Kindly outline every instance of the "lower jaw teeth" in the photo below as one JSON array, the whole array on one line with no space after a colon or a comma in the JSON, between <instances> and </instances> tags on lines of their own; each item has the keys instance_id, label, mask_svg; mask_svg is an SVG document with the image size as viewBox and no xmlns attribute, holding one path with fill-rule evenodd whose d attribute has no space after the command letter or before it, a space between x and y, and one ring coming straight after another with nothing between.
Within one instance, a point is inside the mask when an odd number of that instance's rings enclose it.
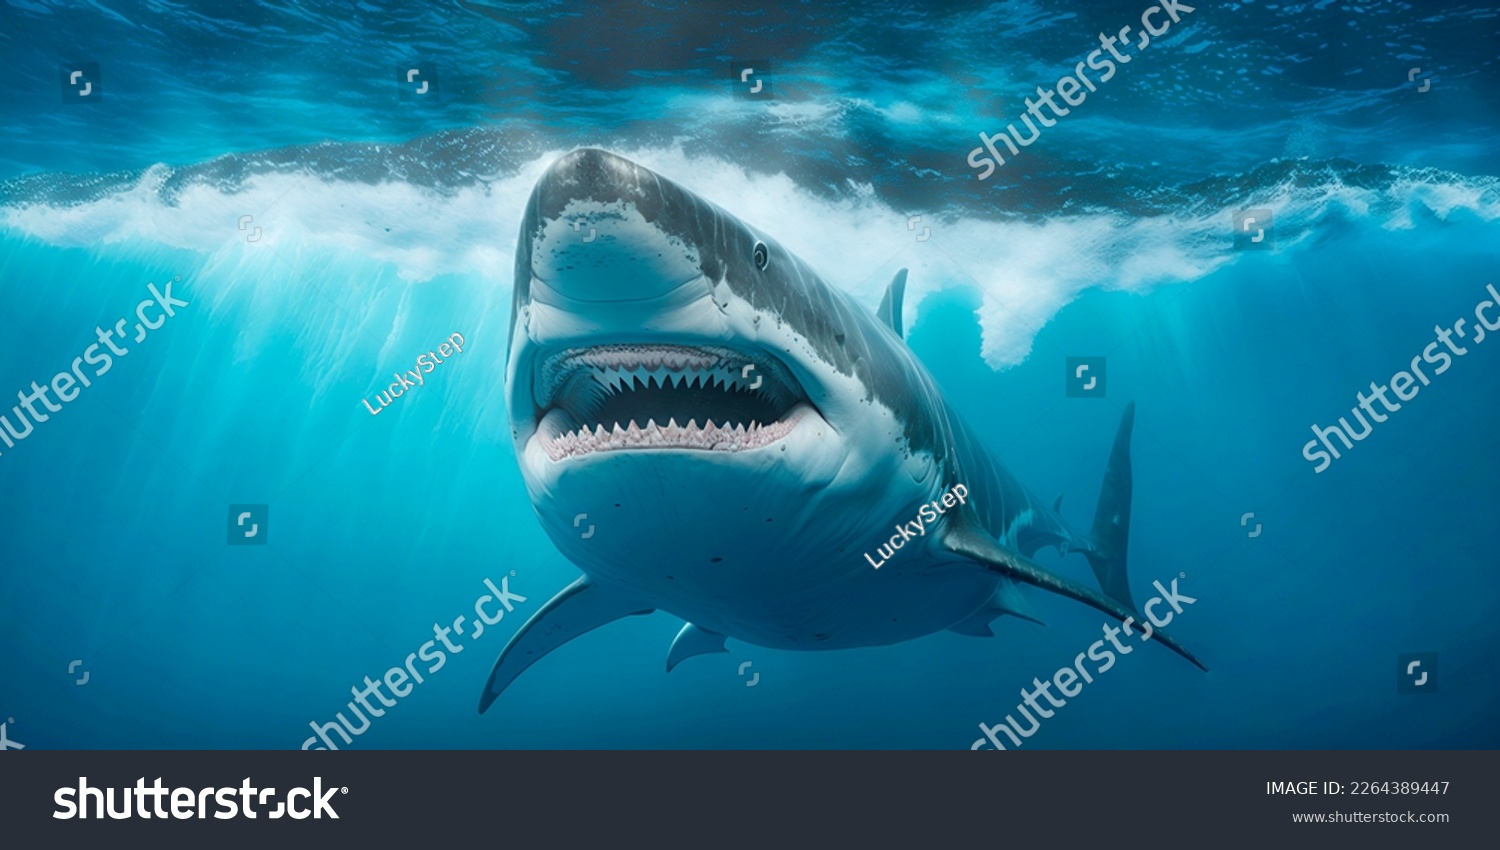
<instances>
[{"instance_id":1,"label":"lower jaw teeth","mask_svg":"<svg viewBox=\"0 0 1500 850\"><path fill-rule=\"evenodd\" d=\"M789 433L795 422L795 416L784 420L763 425L753 420L749 425L717 425L711 421L700 428L693 419L684 426L677 424L674 417L664 427L649 419L645 427L640 427L633 420L626 428L615 423L612 430L606 430L602 424L590 431L587 426L552 437L543 436L542 445L553 461L594 452L643 447L690 448L705 450L736 451L759 447L779 439Z\"/></svg>"}]
</instances>

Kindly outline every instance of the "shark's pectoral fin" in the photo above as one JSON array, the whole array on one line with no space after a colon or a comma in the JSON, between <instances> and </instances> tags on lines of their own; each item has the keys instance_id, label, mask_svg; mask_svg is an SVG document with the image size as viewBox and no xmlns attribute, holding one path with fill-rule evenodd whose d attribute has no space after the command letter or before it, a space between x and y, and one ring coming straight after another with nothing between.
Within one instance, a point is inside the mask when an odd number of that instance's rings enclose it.
<instances>
[{"instance_id":1,"label":"shark's pectoral fin","mask_svg":"<svg viewBox=\"0 0 1500 850\"><path fill-rule=\"evenodd\" d=\"M496 662L480 700L479 711L483 714L507 686L536 661L575 637L626 616L652 613L652 608L643 608L640 602L597 587L584 576L558 593L530 618L508 642Z\"/></svg>"},{"instance_id":2,"label":"shark's pectoral fin","mask_svg":"<svg viewBox=\"0 0 1500 850\"><path fill-rule=\"evenodd\" d=\"M993 637L994 633L989 623L998 615L988 614L983 610L967 618L949 627L948 631L963 635L975 637Z\"/></svg>"},{"instance_id":3,"label":"shark's pectoral fin","mask_svg":"<svg viewBox=\"0 0 1500 850\"><path fill-rule=\"evenodd\" d=\"M905 286L908 274L908 269L901 269L896 274L887 289L877 310L877 317L880 321L893 329L898 337L904 337L903 329L902 308Z\"/></svg>"},{"instance_id":4,"label":"shark's pectoral fin","mask_svg":"<svg viewBox=\"0 0 1500 850\"><path fill-rule=\"evenodd\" d=\"M1116 600L1064 577L1055 574L1017 553L1009 550L980 533L963 527L950 526L943 540L946 549L956 555L969 559L985 569L1082 602L1123 622L1129 618L1140 623L1141 617ZM1160 628L1151 636L1206 672L1206 666Z\"/></svg>"},{"instance_id":5,"label":"shark's pectoral fin","mask_svg":"<svg viewBox=\"0 0 1500 850\"><path fill-rule=\"evenodd\" d=\"M960 634L978 637L989 637L994 635L990 624L996 619L1005 615L1011 615L1041 625L1046 624L1032 614L1029 605L1014 581L1002 580L997 585L989 600L979 609L964 619L952 626L947 630Z\"/></svg>"},{"instance_id":6,"label":"shark's pectoral fin","mask_svg":"<svg viewBox=\"0 0 1500 850\"><path fill-rule=\"evenodd\" d=\"M727 652L725 645L726 636L697 626L687 622L675 638L669 650L666 666L666 671L670 672L685 659L698 655Z\"/></svg>"}]
</instances>

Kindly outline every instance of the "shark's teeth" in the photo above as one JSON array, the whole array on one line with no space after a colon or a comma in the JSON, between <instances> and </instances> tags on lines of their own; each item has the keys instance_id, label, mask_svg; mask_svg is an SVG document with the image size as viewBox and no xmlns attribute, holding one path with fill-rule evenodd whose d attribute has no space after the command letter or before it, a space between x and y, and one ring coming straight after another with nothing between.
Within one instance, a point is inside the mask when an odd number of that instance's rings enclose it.
<instances>
[{"instance_id":1,"label":"shark's teeth","mask_svg":"<svg viewBox=\"0 0 1500 850\"><path fill-rule=\"evenodd\" d=\"M538 407L548 409L562 392L574 392L568 388L574 378L588 377L609 395L639 387L711 387L719 390L751 393L791 405L801 394L796 380L778 360L764 354L750 354L715 346L618 344L566 350L547 357L540 365L535 393Z\"/></svg>"},{"instance_id":2,"label":"shark's teeth","mask_svg":"<svg viewBox=\"0 0 1500 850\"><path fill-rule=\"evenodd\" d=\"M623 449L683 449L737 451L761 447L789 435L802 415L811 410L798 382L782 363L767 353L752 355L726 348L677 345L618 344L566 350L544 358L537 374L537 406L545 412L537 426L538 445L554 460ZM701 426L698 417L710 411L718 421L705 417Z\"/></svg>"},{"instance_id":3,"label":"shark's teeth","mask_svg":"<svg viewBox=\"0 0 1500 850\"><path fill-rule=\"evenodd\" d=\"M544 429L539 434L540 445L553 462L595 453L631 449L691 449L715 451L742 451L766 446L790 434L805 413L806 408L799 408L784 420L768 424L753 422L731 426L728 422L721 425L710 421L700 428L694 419L681 426L672 418L664 427L650 418L644 427L633 421L623 427L617 422L610 431L601 425L553 434Z\"/></svg>"}]
</instances>

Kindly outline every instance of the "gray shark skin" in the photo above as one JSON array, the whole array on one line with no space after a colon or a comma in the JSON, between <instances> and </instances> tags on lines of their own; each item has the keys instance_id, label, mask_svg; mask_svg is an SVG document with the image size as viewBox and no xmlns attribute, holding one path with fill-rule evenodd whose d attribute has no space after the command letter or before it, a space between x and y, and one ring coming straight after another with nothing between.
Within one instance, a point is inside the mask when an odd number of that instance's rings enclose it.
<instances>
[{"instance_id":1,"label":"gray shark skin","mask_svg":"<svg viewBox=\"0 0 1500 850\"><path fill-rule=\"evenodd\" d=\"M1091 533L1080 534L1021 484L955 415L932 378L901 339L901 308L906 272L898 274L876 314L830 285L768 235L650 170L602 150L579 149L562 157L538 180L519 233L505 398L521 472L541 524L558 549L585 573L532 616L503 649L480 700L481 714L529 666L570 639L626 616L664 610L686 622L667 654L667 670L695 655L724 651L726 637L776 649L813 650L889 645L947 629L983 637L1003 613L1032 619L1019 586L1032 585L1083 602L1119 620L1137 619L1124 571L1130 506L1129 443L1133 406L1120 422ZM1087 556L1104 592L1080 585L1034 564L1030 557L1045 545ZM867 554L891 542L895 526L923 519L875 570ZM1159 629L1154 638L1206 670L1188 651ZM947 508L941 497L960 484L968 491L963 502Z\"/></svg>"}]
</instances>

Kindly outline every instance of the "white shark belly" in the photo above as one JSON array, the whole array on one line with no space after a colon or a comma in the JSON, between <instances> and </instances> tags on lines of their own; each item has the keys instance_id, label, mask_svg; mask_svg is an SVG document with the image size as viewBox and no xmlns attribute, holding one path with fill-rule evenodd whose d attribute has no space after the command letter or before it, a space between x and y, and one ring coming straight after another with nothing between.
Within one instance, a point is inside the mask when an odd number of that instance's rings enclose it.
<instances>
[{"instance_id":1,"label":"white shark belly","mask_svg":"<svg viewBox=\"0 0 1500 850\"><path fill-rule=\"evenodd\" d=\"M657 452L649 459L650 474L643 474L640 454L603 453L563 474L586 477L588 499L567 509L537 513L562 552L592 579L711 631L763 646L804 649L886 645L946 629L981 606L994 590L993 577L944 565L952 559L932 547L941 521L906 543L877 571L864 555L890 539L895 526L931 498L933 465L924 457L905 458L875 472L891 483L876 503L862 505L852 516L837 493L845 480L871 473L837 465L809 474L809 468L785 469L779 447L760 450L761 471L748 479L743 468L725 471L721 481L700 454ZM801 481L800 498L786 498L788 479ZM815 441L822 435L810 432L788 438ZM573 528L566 524L585 512L588 520Z\"/></svg>"},{"instance_id":2,"label":"white shark belly","mask_svg":"<svg viewBox=\"0 0 1500 850\"><path fill-rule=\"evenodd\" d=\"M995 587L995 580L947 567L934 557L913 555L907 569L855 572L844 576L844 580L798 593L785 593L769 587L762 593L739 593L720 597L676 592L662 596L657 607L703 628L749 643L772 648L801 650L834 649L891 645L941 631L968 617L989 599Z\"/></svg>"}]
</instances>

